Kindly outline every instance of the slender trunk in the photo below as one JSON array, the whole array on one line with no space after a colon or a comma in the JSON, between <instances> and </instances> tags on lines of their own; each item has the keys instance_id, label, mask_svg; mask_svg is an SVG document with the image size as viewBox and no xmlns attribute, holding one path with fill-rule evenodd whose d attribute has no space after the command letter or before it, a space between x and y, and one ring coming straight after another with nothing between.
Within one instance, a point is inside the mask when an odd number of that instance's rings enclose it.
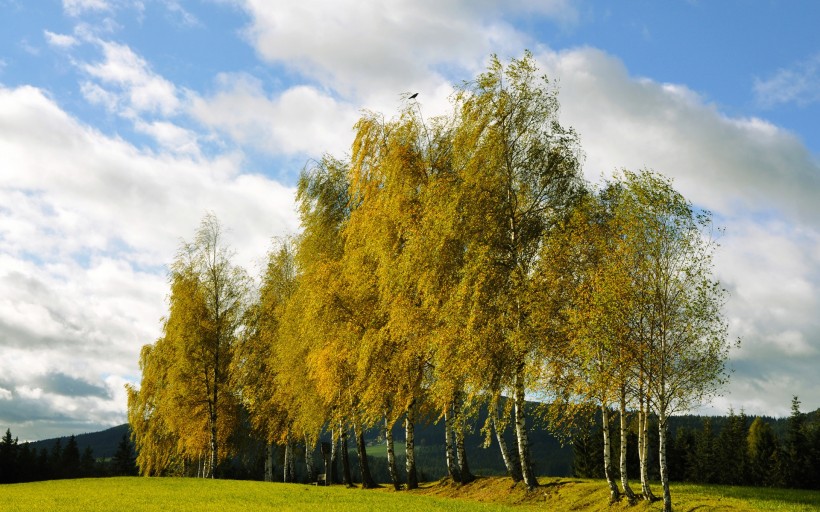
<instances>
[{"instance_id":1,"label":"slender trunk","mask_svg":"<svg viewBox=\"0 0 820 512\"><path fill-rule=\"evenodd\" d=\"M522 373L523 369L519 369L515 377L515 418L516 434L522 475L525 485L531 490L538 486L538 483L533 470L530 456L528 434L526 429L525 392Z\"/></svg>"},{"instance_id":2,"label":"slender trunk","mask_svg":"<svg viewBox=\"0 0 820 512\"><path fill-rule=\"evenodd\" d=\"M360 422L354 423L354 434L356 438L357 448L357 452L359 460L359 466L362 479L362 489L369 489L377 487L377 486L371 475L368 462L364 437L364 429Z\"/></svg>"},{"instance_id":3,"label":"slender trunk","mask_svg":"<svg viewBox=\"0 0 820 512\"><path fill-rule=\"evenodd\" d=\"M612 475L611 456L610 433L609 408L603 401L601 407L602 417L603 445L604 472L607 483L610 490L610 503L616 502L619 497L619 493L617 485Z\"/></svg>"},{"instance_id":4,"label":"slender trunk","mask_svg":"<svg viewBox=\"0 0 820 512\"><path fill-rule=\"evenodd\" d=\"M267 443L266 446L265 471L265 475L264 477L266 482L272 482L274 473L274 461L275 449L273 443Z\"/></svg>"},{"instance_id":5,"label":"slender trunk","mask_svg":"<svg viewBox=\"0 0 820 512\"><path fill-rule=\"evenodd\" d=\"M286 483L293 483L295 479L295 469L293 460L294 458L293 450L293 446L289 438L285 445L284 465L283 476L283 481Z\"/></svg>"},{"instance_id":6,"label":"slender trunk","mask_svg":"<svg viewBox=\"0 0 820 512\"><path fill-rule=\"evenodd\" d=\"M672 512L671 498L668 475L667 460L666 453L667 421L666 414L662 410L659 414L659 419L658 423L659 429L659 460L661 483L663 490L663 494L664 512Z\"/></svg>"},{"instance_id":7,"label":"slender trunk","mask_svg":"<svg viewBox=\"0 0 820 512\"><path fill-rule=\"evenodd\" d=\"M461 481L456 461L455 445L453 437L453 416L449 406L447 406L445 410L444 421L445 419L445 443L446 465L449 477L455 482L459 482Z\"/></svg>"},{"instance_id":8,"label":"slender trunk","mask_svg":"<svg viewBox=\"0 0 820 512\"><path fill-rule=\"evenodd\" d=\"M455 428L456 448L458 459L458 467L461 483L466 484L476 479L470 471L468 464L464 442L464 435L465 425L462 406L461 393L457 391L453 403L453 408Z\"/></svg>"},{"instance_id":9,"label":"slender trunk","mask_svg":"<svg viewBox=\"0 0 820 512\"><path fill-rule=\"evenodd\" d=\"M214 354L214 369L212 395L212 403L210 411L211 433L210 443L211 445L211 458L209 466L210 478L216 478L216 472L218 457L217 433L218 407L219 374L220 354L219 344L220 340L219 319L219 305L217 301L217 313L216 318L217 328L216 335L217 345Z\"/></svg>"},{"instance_id":10,"label":"slender trunk","mask_svg":"<svg viewBox=\"0 0 820 512\"><path fill-rule=\"evenodd\" d=\"M648 418L642 398L639 414L639 451L642 495L645 500L653 501L656 499L650 488L648 476Z\"/></svg>"},{"instance_id":11,"label":"slender trunk","mask_svg":"<svg viewBox=\"0 0 820 512\"><path fill-rule=\"evenodd\" d=\"M339 478L337 462L338 456L338 445L340 440L336 432L336 429L331 429L331 439L330 468L327 482L328 486L330 483L337 484L341 483Z\"/></svg>"},{"instance_id":12,"label":"slender trunk","mask_svg":"<svg viewBox=\"0 0 820 512\"><path fill-rule=\"evenodd\" d=\"M396 466L392 425L387 416L385 416L385 433L384 433L386 444L388 469L393 486L395 490L400 490L401 487Z\"/></svg>"},{"instance_id":13,"label":"slender trunk","mask_svg":"<svg viewBox=\"0 0 820 512\"><path fill-rule=\"evenodd\" d=\"M316 443L306 433L304 437L305 441L305 458L307 478L307 482L310 483L316 482L316 474L314 462L314 457L313 459Z\"/></svg>"},{"instance_id":14,"label":"slender trunk","mask_svg":"<svg viewBox=\"0 0 820 512\"><path fill-rule=\"evenodd\" d=\"M210 431L210 458L208 472L209 470L208 476L211 478L216 478L215 471L217 460L217 428L216 397L216 391L214 391L214 405L213 405L210 417Z\"/></svg>"},{"instance_id":15,"label":"slender trunk","mask_svg":"<svg viewBox=\"0 0 820 512\"><path fill-rule=\"evenodd\" d=\"M413 401L406 411L405 430L406 428L406 461L407 483L407 489L414 489L418 488L418 480L415 461L414 440L414 408L415 404Z\"/></svg>"},{"instance_id":16,"label":"slender trunk","mask_svg":"<svg viewBox=\"0 0 820 512\"><path fill-rule=\"evenodd\" d=\"M626 390L622 386L620 401L620 412L619 416L620 424L620 456L619 463L621 482L623 493L631 503L635 498L635 495L630 486L628 481L627 466L627 436L626 405Z\"/></svg>"},{"instance_id":17,"label":"slender trunk","mask_svg":"<svg viewBox=\"0 0 820 512\"><path fill-rule=\"evenodd\" d=\"M343 426L340 420L339 430L340 432L340 444L344 484L349 487L353 486L350 467L349 458L347 438L347 431Z\"/></svg>"},{"instance_id":18,"label":"slender trunk","mask_svg":"<svg viewBox=\"0 0 820 512\"><path fill-rule=\"evenodd\" d=\"M494 413L492 417L492 425L494 429L504 463L507 469L508 474L515 483L522 481L523 477L521 473L521 467L517 455L517 450L510 450L504 438L504 431L507 428L499 428L498 413L498 405L496 404Z\"/></svg>"}]
</instances>

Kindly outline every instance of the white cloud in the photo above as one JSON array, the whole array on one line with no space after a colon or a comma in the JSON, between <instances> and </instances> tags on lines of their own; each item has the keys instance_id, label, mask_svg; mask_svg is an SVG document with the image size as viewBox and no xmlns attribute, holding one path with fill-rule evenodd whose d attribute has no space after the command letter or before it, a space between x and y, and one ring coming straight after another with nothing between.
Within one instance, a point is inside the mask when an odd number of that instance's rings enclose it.
<instances>
[{"instance_id":1,"label":"white cloud","mask_svg":"<svg viewBox=\"0 0 820 512\"><path fill-rule=\"evenodd\" d=\"M766 109L783 104L792 103L803 106L820 101L820 53L789 68L779 70L767 79L755 79L754 90L757 102Z\"/></svg>"},{"instance_id":2,"label":"white cloud","mask_svg":"<svg viewBox=\"0 0 820 512\"><path fill-rule=\"evenodd\" d=\"M338 101L313 87L307 86L295 86L274 97L269 97L263 90L259 81L247 75L222 75L219 80L221 90L210 98L196 98L192 103L190 113L203 124L227 133L236 140L266 152L276 154L306 153L316 157L327 151L339 155L348 148L352 137L352 127L359 114L352 105Z\"/></svg>"},{"instance_id":3,"label":"white cloud","mask_svg":"<svg viewBox=\"0 0 820 512\"><path fill-rule=\"evenodd\" d=\"M725 310L732 337L742 337L741 349L731 351L730 366L735 370L725 397L712 404L716 412L725 412L728 406L759 414L787 413L791 395L798 394L809 409L820 406L816 396L816 369L820 364L820 322L815 314L820 303L820 201L820 165L794 135L762 119L729 118L685 86L632 77L619 60L596 49L583 48L560 52L543 51L538 57L549 76L560 80L561 121L578 129L586 156L585 172L590 181L621 167L636 169L648 167L673 178L678 189L695 204L713 210L726 229L715 260L717 276L731 293Z\"/></svg>"},{"instance_id":4,"label":"white cloud","mask_svg":"<svg viewBox=\"0 0 820 512\"><path fill-rule=\"evenodd\" d=\"M200 149L197 141L198 137L196 133L169 122L161 121L154 121L149 123L142 121L136 121L135 128L139 131L148 135L155 139L160 146L166 150L176 154L186 154L195 157L200 156Z\"/></svg>"},{"instance_id":5,"label":"white cloud","mask_svg":"<svg viewBox=\"0 0 820 512\"><path fill-rule=\"evenodd\" d=\"M13 396L11 391L7 389L0 387L0 400L11 400Z\"/></svg>"},{"instance_id":6,"label":"white cloud","mask_svg":"<svg viewBox=\"0 0 820 512\"><path fill-rule=\"evenodd\" d=\"M113 86L115 90L107 90L99 84L91 84L83 87L83 91L89 101L101 103L107 106L112 104L114 98L119 112L127 117L134 117L142 113L156 113L164 115L172 115L177 111L181 103L176 88L173 83L153 72L147 62L125 45L107 41L98 41L104 53L104 61L96 63L83 65L83 70L103 84Z\"/></svg>"},{"instance_id":7,"label":"white cloud","mask_svg":"<svg viewBox=\"0 0 820 512\"><path fill-rule=\"evenodd\" d=\"M70 48L78 44L78 40L74 37L69 35L55 33L45 30L44 35L48 43L53 46L59 48Z\"/></svg>"},{"instance_id":8,"label":"white cloud","mask_svg":"<svg viewBox=\"0 0 820 512\"><path fill-rule=\"evenodd\" d=\"M204 212L213 210L228 229L228 242L238 251L236 261L253 272L253 263L264 256L271 237L296 230L293 190L261 176L241 173L237 156L226 155L208 159L186 156L185 151L155 153L143 151L122 140L103 135L67 115L43 91L29 86L13 89L0 88L0 152L3 156L3 171L0 175L0 285L0 333L4 356L0 361L0 387L13 391L20 399L13 408L4 408L3 417L35 410L43 417L102 425L123 422L125 403L122 392L114 387L138 376L137 362L140 347L158 337L167 286L164 266L172 260L181 238L191 238ZM145 127L169 141L189 134L171 125L157 124ZM77 396L60 395L58 383L69 383Z\"/></svg>"},{"instance_id":9,"label":"white cloud","mask_svg":"<svg viewBox=\"0 0 820 512\"><path fill-rule=\"evenodd\" d=\"M549 76L560 78L561 117L565 123L578 129L587 158L585 170L591 180L618 167L638 168L649 167L672 177L685 195L700 205L716 211L731 214L739 209L757 211L775 210L792 218L816 225L820 222L820 203L816 199L820 190L820 165L796 136L763 120L727 117L684 86L657 83L650 80L631 77L620 60L598 50L585 48L557 53L546 51L539 56Z\"/></svg>"},{"instance_id":10,"label":"white cloud","mask_svg":"<svg viewBox=\"0 0 820 512\"><path fill-rule=\"evenodd\" d=\"M432 0L393 2L387 5L374 1L345 0L332 2L311 0L274 4L260 0L238 1L253 18L246 34L264 60L283 63L339 93L371 106L371 96L388 94L392 96L405 91L423 91L427 95L447 80L444 70L452 67L458 76L474 74L490 53L518 55L533 40L516 30L504 16L545 16L569 24L577 18L577 12L569 1L532 2L467 1L443 2Z\"/></svg>"},{"instance_id":11,"label":"white cloud","mask_svg":"<svg viewBox=\"0 0 820 512\"><path fill-rule=\"evenodd\" d=\"M62 0L63 8L66 13L72 16L77 16L87 11L107 11L111 9L109 2L105 0Z\"/></svg>"}]
</instances>

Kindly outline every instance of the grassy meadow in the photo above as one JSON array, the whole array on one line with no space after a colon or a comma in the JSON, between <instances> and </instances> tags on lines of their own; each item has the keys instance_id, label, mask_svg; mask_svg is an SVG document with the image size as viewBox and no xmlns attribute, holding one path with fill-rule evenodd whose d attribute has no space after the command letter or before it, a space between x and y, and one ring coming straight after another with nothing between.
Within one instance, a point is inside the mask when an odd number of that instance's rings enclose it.
<instances>
[{"instance_id":1,"label":"grassy meadow","mask_svg":"<svg viewBox=\"0 0 820 512\"><path fill-rule=\"evenodd\" d=\"M121 478L67 480L5 485L0 488L0 511L65 511L69 512L130 511L252 512L258 510L299 511L391 511L420 510L443 511L524 511L535 510L594 512L618 510L653 511L662 509L661 502L630 505L624 501L611 506L607 504L608 491L603 481L561 478L540 478L542 486L531 493L505 478L487 477L465 486L444 482L426 484L414 492L396 492L387 487L377 490L348 489L341 486L319 487L304 485L242 481L133 477ZM681 484L672 486L674 508L679 511L710 510L733 511L820 511L820 492Z\"/></svg>"}]
</instances>

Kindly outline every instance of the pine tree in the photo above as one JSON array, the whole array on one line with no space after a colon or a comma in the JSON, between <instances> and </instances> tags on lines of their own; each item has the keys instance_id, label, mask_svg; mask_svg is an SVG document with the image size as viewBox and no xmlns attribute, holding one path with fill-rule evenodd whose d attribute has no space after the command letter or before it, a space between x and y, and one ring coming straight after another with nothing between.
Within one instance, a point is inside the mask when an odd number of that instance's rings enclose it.
<instances>
[{"instance_id":1,"label":"pine tree","mask_svg":"<svg viewBox=\"0 0 820 512\"><path fill-rule=\"evenodd\" d=\"M807 436L806 415L800 411L800 402L795 395L792 400L791 409L784 446L784 454L787 464L784 476L786 486L792 488L808 488L815 484L810 481L812 470L811 452Z\"/></svg>"},{"instance_id":2,"label":"pine tree","mask_svg":"<svg viewBox=\"0 0 820 512\"><path fill-rule=\"evenodd\" d=\"M751 424L746 441L749 466L749 484L756 486L772 486L776 484L776 477L774 472L777 468L775 461L778 450L778 441L770 425L758 417Z\"/></svg>"},{"instance_id":3,"label":"pine tree","mask_svg":"<svg viewBox=\"0 0 820 512\"><path fill-rule=\"evenodd\" d=\"M69 439L61 454L61 468L60 472L62 478L77 478L80 474L80 459L81 457L75 436L73 434Z\"/></svg>"},{"instance_id":4,"label":"pine tree","mask_svg":"<svg viewBox=\"0 0 820 512\"><path fill-rule=\"evenodd\" d=\"M719 468L717 479L718 483L730 485L746 485L748 476L748 445L747 441L748 431L748 419L744 413L737 415L730 409L730 415L718 438L716 462Z\"/></svg>"},{"instance_id":5,"label":"pine tree","mask_svg":"<svg viewBox=\"0 0 820 512\"><path fill-rule=\"evenodd\" d=\"M92 448L90 446L86 446L85 450L84 450L80 460L80 477L92 477L96 475L96 459L94 456Z\"/></svg>"},{"instance_id":6,"label":"pine tree","mask_svg":"<svg viewBox=\"0 0 820 512\"><path fill-rule=\"evenodd\" d=\"M137 474L136 460L132 444L126 432L122 437L112 461L112 471L115 476L132 476Z\"/></svg>"},{"instance_id":7,"label":"pine tree","mask_svg":"<svg viewBox=\"0 0 820 512\"><path fill-rule=\"evenodd\" d=\"M17 472L17 454L18 442L17 438L13 438L9 428L0 442L0 483L10 483L15 481Z\"/></svg>"}]
</instances>

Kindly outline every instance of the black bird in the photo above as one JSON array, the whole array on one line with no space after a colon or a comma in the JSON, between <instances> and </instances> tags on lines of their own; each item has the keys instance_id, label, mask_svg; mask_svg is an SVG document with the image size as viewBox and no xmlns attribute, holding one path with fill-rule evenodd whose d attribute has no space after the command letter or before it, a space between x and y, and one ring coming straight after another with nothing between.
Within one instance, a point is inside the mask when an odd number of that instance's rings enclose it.
<instances>
[{"instance_id":1,"label":"black bird","mask_svg":"<svg viewBox=\"0 0 820 512\"><path fill-rule=\"evenodd\" d=\"M417 92L415 93L414 93L407 98L409 99L415 99L418 95L419 93Z\"/></svg>"}]
</instances>

